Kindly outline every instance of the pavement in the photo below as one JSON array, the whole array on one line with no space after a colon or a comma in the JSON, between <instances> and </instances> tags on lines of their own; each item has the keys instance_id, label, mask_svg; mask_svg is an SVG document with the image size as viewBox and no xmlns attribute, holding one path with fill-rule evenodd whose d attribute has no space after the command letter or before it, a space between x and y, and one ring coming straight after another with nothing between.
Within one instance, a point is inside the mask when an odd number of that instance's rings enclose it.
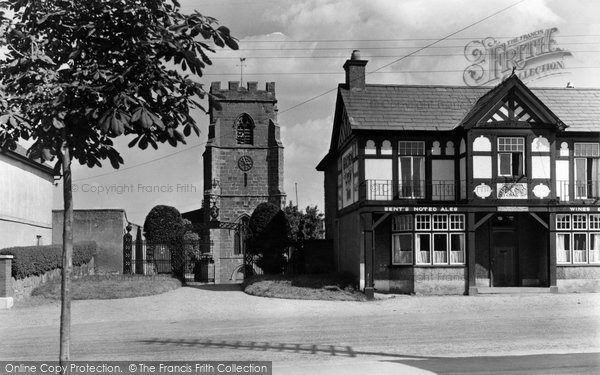
<instances>
[{"instance_id":1,"label":"pavement","mask_svg":"<svg viewBox=\"0 0 600 375\"><path fill-rule=\"evenodd\" d=\"M71 360L232 360L273 361L273 374L569 374L600 374L600 294L547 294L464 296L399 296L368 302L317 301L272 299L246 295L237 286L183 287L161 295L117 300L73 301ZM58 356L59 303L0 310L0 360L55 360Z\"/></svg>"}]
</instances>

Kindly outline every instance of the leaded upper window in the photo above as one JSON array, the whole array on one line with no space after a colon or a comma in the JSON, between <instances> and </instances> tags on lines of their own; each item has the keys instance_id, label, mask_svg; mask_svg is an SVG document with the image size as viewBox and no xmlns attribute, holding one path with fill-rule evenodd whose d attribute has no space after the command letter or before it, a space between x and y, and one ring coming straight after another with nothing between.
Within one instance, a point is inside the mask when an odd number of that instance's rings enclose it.
<instances>
[{"instance_id":1,"label":"leaded upper window","mask_svg":"<svg viewBox=\"0 0 600 375\"><path fill-rule=\"evenodd\" d=\"M600 143L575 143L574 148L574 156L579 157L600 157Z\"/></svg>"},{"instance_id":2,"label":"leaded upper window","mask_svg":"<svg viewBox=\"0 0 600 375\"><path fill-rule=\"evenodd\" d=\"M425 155L425 143L421 141L399 141L398 146L398 155Z\"/></svg>"},{"instance_id":3,"label":"leaded upper window","mask_svg":"<svg viewBox=\"0 0 600 375\"><path fill-rule=\"evenodd\" d=\"M238 117L235 125L237 140L237 144L253 145L253 137L254 123L252 119L249 115L245 113Z\"/></svg>"}]
</instances>

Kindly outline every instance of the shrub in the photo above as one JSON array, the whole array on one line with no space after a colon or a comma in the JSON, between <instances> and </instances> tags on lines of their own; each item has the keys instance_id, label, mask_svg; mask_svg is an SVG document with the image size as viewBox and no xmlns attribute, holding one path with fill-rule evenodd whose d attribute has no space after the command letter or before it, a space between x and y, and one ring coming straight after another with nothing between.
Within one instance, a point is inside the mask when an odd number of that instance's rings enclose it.
<instances>
[{"instance_id":1,"label":"shrub","mask_svg":"<svg viewBox=\"0 0 600 375\"><path fill-rule=\"evenodd\" d=\"M12 276L16 279L21 279L35 275L39 275L57 268L62 268L62 244L55 245L33 246L7 248L0 251L0 254L9 254L14 256L12 264ZM96 255L97 247L96 242L80 242L73 245L73 266L79 266L88 262Z\"/></svg>"},{"instance_id":2,"label":"shrub","mask_svg":"<svg viewBox=\"0 0 600 375\"><path fill-rule=\"evenodd\" d=\"M287 242L287 220L283 211L277 206L271 203L264 202L258 205L250 217L249 225L252 233L252 237L248 243L250 252L259 255L258 265L262 268L264 272L273 274L282 272L286 262L284 255L285 249Z\"/></svg>"},{"instance_id":3,"label":"shrub","mask_svg":"<svg viewBox=\"0 0 600 375\"><path fill-rule=\"evenodd\" d=\"M170 244L181 239L185 231L185 224L179 211L175 208L171 206L162 205L158 205L153 207L146 217L143 227L144 227L145 237L147 241L153 243Z\"/></svg>"}]
</instances>

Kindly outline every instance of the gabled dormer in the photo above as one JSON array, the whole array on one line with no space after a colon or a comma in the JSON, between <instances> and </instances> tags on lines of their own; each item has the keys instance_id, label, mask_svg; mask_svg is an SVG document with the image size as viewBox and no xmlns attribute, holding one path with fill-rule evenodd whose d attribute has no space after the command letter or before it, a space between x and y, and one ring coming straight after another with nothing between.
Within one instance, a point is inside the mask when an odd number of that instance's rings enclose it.
<instances>
[{"instance_id":1,"label":"gabled dormer","mask_svg":"<svg viewBox=\"0 0 600 375\"><path fill-rule=\"evenodd\" d=\"M480 98L469 112L462 122L462 127L467 130L474 128L546 128L561 132L567 126L528 88L524 84L516 75L512 75Z\"/></svg>"}]
</instances>

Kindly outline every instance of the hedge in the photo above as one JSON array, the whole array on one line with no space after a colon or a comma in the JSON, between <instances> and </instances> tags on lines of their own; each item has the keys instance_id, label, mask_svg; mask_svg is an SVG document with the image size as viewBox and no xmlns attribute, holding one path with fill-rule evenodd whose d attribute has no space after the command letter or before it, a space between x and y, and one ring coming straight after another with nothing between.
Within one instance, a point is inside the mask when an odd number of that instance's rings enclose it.
<instances>
[{"instance_id":1,"label":"hedge","mask_svg":"<svg viewBox=\"0 0 600 375\"><path fill-rule=\"evenodd\" d=\"M0 250L0 254L7 254L15 256L12 262L12 277L16 279L22 279L34 275L40 275L57 268L62 268L62 243L56 245L13 247ZM73 245L73 266L79 266L83 264L88 263L97 252L97 246L95 242L80 242Z\"/></svg>"}]
</instances>

